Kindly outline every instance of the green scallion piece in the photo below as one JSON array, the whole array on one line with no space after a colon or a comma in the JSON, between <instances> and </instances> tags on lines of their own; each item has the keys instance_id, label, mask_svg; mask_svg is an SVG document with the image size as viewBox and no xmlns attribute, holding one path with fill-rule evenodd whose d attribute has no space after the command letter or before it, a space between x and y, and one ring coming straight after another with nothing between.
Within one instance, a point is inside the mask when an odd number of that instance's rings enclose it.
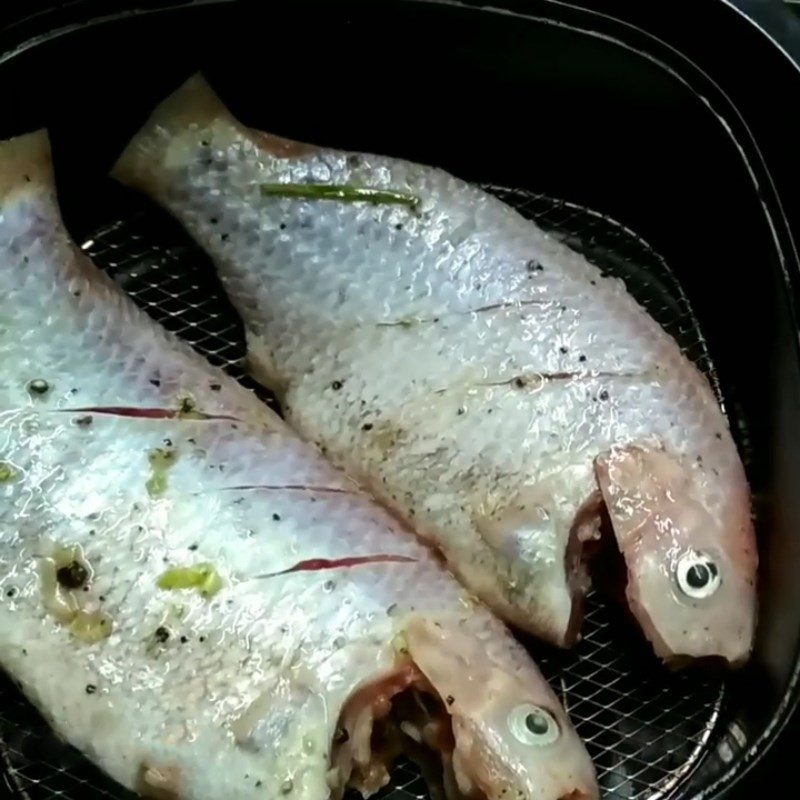
<instances>
[{"instance_id":1,"label":"green scallion piece","mask_svg":"<svg viewBox=\"0 0 800 800\"><path fill-rule=\"evenodd\" d=\"M165 590L188 589L196 589L205 597L213 597L223 586L223 580L211 564L198 564L190 567L178 567L169 569L160 575L157 581L157 586Z\"/></svg>"},{"instance_id":2,"label":"green scallion piece","mask_svg":"<svg viewBox=\"0 0 800 800\"><path fill-rule=\"evenodd\" d=\"M263 196L279 197L316 200L333 200L343 202L364 202L376 205L383 204L403 205L413 210L420 204L420 197L397 191L358 187L350 185L320 184L261 183L260 189Z\"/></svg>"}]
</instances>

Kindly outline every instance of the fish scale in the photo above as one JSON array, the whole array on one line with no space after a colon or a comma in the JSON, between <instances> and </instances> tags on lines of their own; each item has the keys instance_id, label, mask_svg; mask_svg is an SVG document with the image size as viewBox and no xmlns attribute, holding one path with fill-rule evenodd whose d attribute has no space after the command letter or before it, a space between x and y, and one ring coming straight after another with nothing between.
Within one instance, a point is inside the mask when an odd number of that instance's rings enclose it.
<instances>
[{"instance_id":1,"label":"fish scale","mask_svg":"<svg viewBox=\"0 0 800 800\"><path fill-rule=\"evenodd\" d=\"M617 281L495 197L438 169L382 155L348 153L284 140L240 124L198 75L161 103L123 153L113 172L123 182L142 190L175 215L214 260L220 277L245 323L251 373L278 393L288 422L443 552L450 566L468 587L512 623L561 646L573 643L579 630L581 598L588 582L581 553L585 540L600 536L604 506L627 569L627 602L659 656L671 662L713 656L741 665L751 653L756 614L755 581L757 559L746 477L727 423L705 378ZM358 202L359 191L394 192L383 201ZM587 508L594 510L591 526L584 525ZM350 197L328 200L333 189Z\"/></svg>"},{"instance_id":2,"label":"fish scale","mask_svg":"<svg viewBox=\"0 0 800 800\"><path fill-rule=\"evenodd\" d=\"M565 713L524 650L491 614L463 590L421 543L246 390L159 328L114 287L69 240L57 210L46 135L39 133L0 144L0 354L4 360L0 396L0 663L58 732L122 784L147 796L175 800L226 800L231 797L322 800L352 784L369 794L388 779L382 754L371 750L372 727L389 726L393 695L406 689L429 694L454 737L440 755L465 793L477 787L492 800L509 791L529 800L589 799L597 797L593 768ZM521 714L546 723L547 743L511 722ZM360 745L363 764L341 741L340 725ZM478 676L498 682L497 692L477 692Z\"/></svg>"}]
</instances>

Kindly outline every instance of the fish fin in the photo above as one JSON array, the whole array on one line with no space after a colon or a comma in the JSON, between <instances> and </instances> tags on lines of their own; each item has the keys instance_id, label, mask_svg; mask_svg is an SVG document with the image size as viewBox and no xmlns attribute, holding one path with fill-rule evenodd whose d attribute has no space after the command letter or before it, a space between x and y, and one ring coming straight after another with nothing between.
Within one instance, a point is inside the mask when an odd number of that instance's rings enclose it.
<instances>
[{"instance_id":1,"label":"fish fin","mask_svg":"<svg viewBox=\"0 0 800 800\"><path fill-rule=\"evenodd\" d=\"M16 194L30 189L54 186L54 179L49 138L46 129L41 129L0 143L0 201L4 201Z\"/></svg>"},{"instance_id":2,"label":"fish fin","mask_svg":"<svg viewBox=\"0 0 800 800\"><path fill-rule=\"evenodd\" d=\"M297 157L316 149L311 146L246 127L234 117L202 75L198 73L193 76L158 105L140 130L133 137L111 170L111 176L123 184L136 188L157 198L162 194L160 180L170 169L200 158L211 148L224 148L238 141L248 140L259 149L277 158Z\"/></svg>"}]
</instances>

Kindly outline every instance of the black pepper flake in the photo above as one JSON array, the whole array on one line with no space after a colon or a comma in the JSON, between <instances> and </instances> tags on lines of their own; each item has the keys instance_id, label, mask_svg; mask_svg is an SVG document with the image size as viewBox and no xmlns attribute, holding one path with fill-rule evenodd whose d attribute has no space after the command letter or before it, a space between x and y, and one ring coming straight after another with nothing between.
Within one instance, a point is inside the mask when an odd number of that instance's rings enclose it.
<instances>
[{"instance_id":1,"label":"black pepper flake","mask_svg":"<svg viewBox=\"0 0 800 800\"><path fill-rule=\"evenodd\" d=\"M463 407L459 407L457 410L457 415L462 415L465 413L465 409Z\"/></svg>"},{"instance_id":2,"label":"black pepper flake","mask_svg":"<svg viewBox=\"0 0 800 800\"><path fill-rule=\"evenodd\" d=\"M204 636L199 636L199 640L201 643L205 642L206 637Z\"/></svg>"},{"instance_id":3,"label":"black pepper flake","mask_svg":"<svg viewBox=\"0 0 800 800\"><path fill-rule=\"evenodd\" d=\"M195 551L198 549L198 545L199 544L195 543L191 545L190 545L188 549L191 551Z\"/></svg>"},{"instance_id":4,"label":"black pepper flake","mask_svg":"<svg viewBox=\"0 0 800 800\"><path fill-rule=\"evenodd\" d=\"M524 380L520 377L518 377L514 379L514 385L518 388L524 388L525 384Z\"/></svg>"},{"instance_id":5,"label":"black pepper flake","mask_svg":"<svg viewBox=\"0 0 800 800\"><path fill-rule=\"evenodd\" d=\"M589 281L592 286L596 286L596 280L593 279Z\"/></svg>"},{"instance_id":6,"label":"black pepper flake","mask_svg":"<svg viewBox=\"0 0 800 800\"><path fill-rule=\"evenodd\" d=\"M88 572L85 566L76 560L73 560L70 564L60 567L56 573L56 577L59 584L69 589L77 589L82 587L88 578Z\"/></svg>"},{"instance_id":7,"label":"black pepper flake","mask_svg":"<svg viewBox=\"0 0 800 800\"><path fill-rule=\"evenodd\" d=\"M220 240L223 242L227 241L229 238L229 234L227 233L222 233L220 237Z\"/></svg>"},{"instance_id":8,"label":"black pepper flake","mask_svg":"<svg viewBox=\"0 0 800 800\"><path fill-rule=\"evenodd\" d=\"M218 218L216 217L211 217L209 220L210 224L214 225L218 224Z\"/></svg>"},{"instance_id":9,"label":"black pepper flake","mask_svg":"<svg viewBox=\"0 0 800 800\"><path fill-rule=\"evenodd\" d=\"M275 521L280 521L281 519L280 515L277 513L273 513L272 515L272 519Z\"/></svg>"},{"instance_id":10,"label":"black pepper flake","mask_svg":"<svg viewBox=\"0 0 800 800\"><path fill-rule=\"evenodd\" d=\"M362 425L362 430L365 431L369 431L373 429L373 424L371 423L366 423Z\"/></svg>"},{"instance_id":11,"label":"black pepper flake","mask_svg":"<svg viewBox=\"0 0 800 800\"><path fill-rule=\"evenodd\" d=\"M150 379L149 381L152 385L156 387L160 387L161 383L159 379Z\"/></svg>"},{"instance_id":12,"label":"black pepper flake","mask_svg":"<svg viewBox=\"0 0 800 800\"><path fill-rule=\"evenodd\" d=\"M169 629L164 626L159 626L156 630L154 634L156 640L161 643L165 643L169 639L170 635Z\"/></svg>"},{"instance_id":13,"label":"black pepper flake","mask_svg":"<svg viewBox=\"0 0 800 800\"><path fill-rule=\"evenodd\" d=\"M166 447L172 447L173 445L172 441L168 438L166 438L163 440Z\"/></svg>"},{"instance_id":14,"label":"black pepper flake","mask_svg":"<svg viewBox=\"0 0 800 800\"><path fill-rule=\"evenodd\" d=\"M604 401L608 400L609 396L609 394L607 390L603 390L598 394L600 401Z\"/></svg>"},{"instance_id":15,"label":"black pepper flake","mask_svg":"<svg viewBox=\"0 0 800 800\"><path fill-rule=\"evenodd\" d=\"M281 230L285 230L287 226L285 222L281 222L279 225L279 229Z\"/></svg>"},{"instance_id":16,"label":"black pepper flake","mask_svg":"<svg viewBox=\"0 0 800 800\"><path fill-rule=\"evenodd\" d=\"M184 644L188 642L188 638L184 635L183 634L180 638L180 642L183 644Z\"/></svg>"},{"instance_id":17,"label":"black pepper flake","mask_svg":"<svg viewBox=\"0 0 800 800\"><path fill-rule=\"evenodd\" d=\"M6 596L10 598L14 596L15 594L15 590L12 586L12 588L9 588L6 592Z\"/></svg>"},{"instance_id":18,"label":"black pepper flake","mask_svg":"<svg viewBox=\"0 0 800 800\"><path fill-rule=\"evenodd\" d=\"M568 352L568 348L566 346L562 345L559 349L562 354L566 354Z\"/></svg>"},{"instance_id":19,"label":"black pepper flake","mask_svg":"<svg viewBox=\"0 0 800 800\"><path fill-rule=\"evenodd\" d=\"M196 440L193 438L189 438L188 437L187 442L194 445L195 443L196 445Z\"/></svg>"},{"instance_id":20,"label":"black pepper flake","mask_svg":"<svg viewBox=\"0 0 800 800\"><path fill-rule=\"evenodd\" d=\"M446 702L448 706L453 704L455 699L452 695L448 695L446 698Z\"/></svg>"},{"instance_id":21,"label":"black pepper flake","mask_svg":"<svg viewBox=\"0 0 800 800\"><path fill-rule=\"evenodd\" d=\"M337 391L342 389L343 385L342 381L336 380L332 382L331 387L332 389Z\"/></svg>"},{"instance_id":22,"label":"black pepper flake","mask_svg":"<svg viewBox=\"0 0 800 800\"><path fill-rule=\"evenodd\" d=\"M100 602L105 602L106 598L104 595L100 595L98 599L99 599Z\"/></svg>"},{"instance_id":23,"label":"black pepper flake","mask_svg":"<svg viewBox=\"0 0 800 800\"><path fill-rule=\"evenodd\" d=\"M215 391L220 391L221 389L221 385L217 383L213 383L215 384L210 384L210 390Z\"/></svg>"},{"instance_id":24,"label":"black pepper flake","mask_svg":"<svg viewBox=\"0 0 800 800\"><path fill-rule=\"evenodd\" d=\"M395 229L399 231L403 229L403 225L402 223L398 223L395 225Z\"/></svg>"},{"instance_id":25,"label":"black pepper flake","mask_svg":"<svg viewBox=\"0 0 800 800\"><path fill-rule=\"evenodd\" d=\"M84 416L77 417L73 420L74 424L80 427L87 427L91 425L93 421L93 417L90 415L82 415Z\"/></svg>"},{"instance_id":26,"label":"black pepper flake","mask_svg":"<svg viewBox=\"0 0 800 800\"><path fill-rule=\"evenodd\" d=\"M722 438L722 434L718 432L715 435L715 437L719 440L723 439Z\"/></svg>"},{"instance_id":27,"label":"black pepper flake","mask_svg":"<svg viewBox=\"0 0 800 800\"><path fill-rule=\"evenodd\" d=\"M582 354L580 355L579 356L579 362L586 362L587 358L586 355Z\"/></svg>"},{"instance_id":28,"label":"black pepper flake","mask_svg":"<svg viewBox=\"0 0 800 800\"><path fill-rule=\"evenodd\" d=\"M73 296L78 297L82 296L81 295L81 291L80 290L76 290L73 292Z\"/></svg>"},{"instance_id":29,"label":"black pepper flake","mask_svg":"<svg viewBox=\"0 0 800 800\"><path fill-rule=\"evenodd\" d=\"M202 145L200 146L206 147L210 146L210 144L209 140L201 140L200 144Z\"/></svg>"},{"instance_id":30,"label":"black pepper flake","mask_svg":"<svg viewBox=\"0 0 800 800\"><path fill-rule=\"evenodd\" d=\"M86 694L91 695L96 693L97 689L96 685L91 684L87 684L85 688Z\"/></svg>"}]
</instances>

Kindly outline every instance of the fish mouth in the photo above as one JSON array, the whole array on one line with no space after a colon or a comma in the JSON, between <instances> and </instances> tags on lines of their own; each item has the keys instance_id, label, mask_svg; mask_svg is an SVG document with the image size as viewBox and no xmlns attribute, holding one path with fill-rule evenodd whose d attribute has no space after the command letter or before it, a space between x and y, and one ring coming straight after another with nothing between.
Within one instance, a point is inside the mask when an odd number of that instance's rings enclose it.
<instances>
[{"instance_id":1,"label":"fish mouth","mask_svg":"<svg viewBox=\"0 0 800 800\"><path fill-rule=\"evenodd\" d=\"M464 774L464 765L456 766L456 740L448 705L454 701L452 697L442 697L412 660L407 659L394 667L390 672L358 689L346 702L340 714L331 751L331 771L328 776L332 799L340 800L347 789L356 789L364 797L371 796L389 783L391 766L402 756L417 764L433 800L498 800L507 796L506 790L486 785L486 779L499 776L494 771L490 775ZM597 800L597 795L583 788L571 788L553 800ZM458 779L465 779L470 787L466 792Z\"/></svg>"},{"instance_id":2,"label":"fish mouth","mask_svg":"<svg viewBox=\"0 0 800 800\"><path fill-rule=\"evenodd\" d=\"M338 800L348 788L355 788L366 798L390 782L389 769L401 755L418 764L434 800L489 800L479 789L467 796L459 790L453 765L455 742L450 716L442 699L427 679L411 660L405 660L386 675L357 690L348 700L342 710L334 737L331 755L331 795Z\"/></svg>"},{"instance_id":3,"label":"fish mouth","mask_svg":"<svg viewBox=\"0 0 800 800\"><path fill-rule=\"evenodd\" d=\"M564 557L564 567L568 591L571 599L571 610L568 623L563 636L562 646L571 647L577 642L584 615L585 598L592 581L590 575L590 567L597 559L598 555L604 546L606 529L603 522L608 518L601 491L595 490L583 503L574 516L569 532ZM566 800L574 800L570 796Z\"/></svg>"}]
</instances>

